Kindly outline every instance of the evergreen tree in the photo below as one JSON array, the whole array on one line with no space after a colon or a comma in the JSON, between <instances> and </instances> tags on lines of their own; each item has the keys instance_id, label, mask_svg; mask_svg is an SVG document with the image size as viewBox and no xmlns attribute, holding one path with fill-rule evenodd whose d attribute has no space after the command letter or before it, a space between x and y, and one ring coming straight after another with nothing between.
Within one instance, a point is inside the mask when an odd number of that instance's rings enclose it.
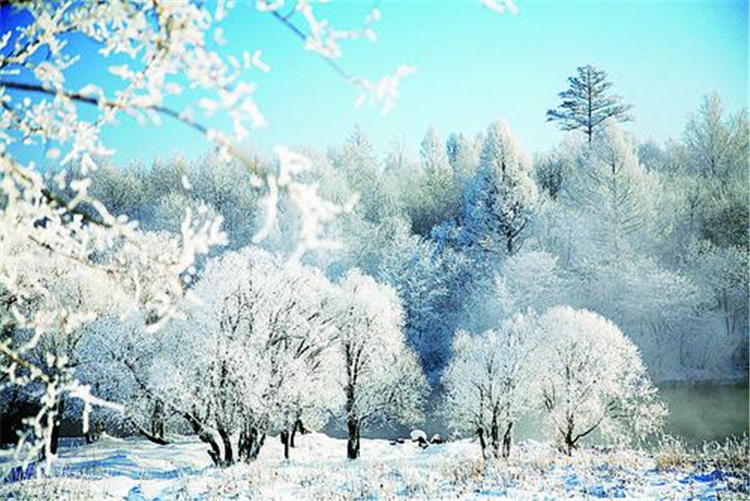
<instances>
[{"instance_id":1,"label":"evergreen tree","mask_svg":"<svg viewBox=\"0 0 750 501\"><path fill-rule=\"evenodd\" d=\"M462 133L457 134L452 133L449 137L446 143L446 151L454 176L454 182L456 186L462 188L467 180L475 173L478 166L479 156L474 144Z\"/></svg>"},{"instance_id":2,"label":"evergreen tree","mask_svg":"<svg viewBox=\"0 0 750 501\"><path fill-rule=\"evenodd\" d=\"M592 148L582 148L576 160L578 167L564 194L565 201L582 212L588 222L587 229L591 231L588 241L596 245L589 251L602 258L618 256L644 239L638 237L639 231L647 228L651 215L648 186L658 188L658 179L649 179L648 174L638 160L635 145L614 122L609 123L595 134L596 141Z\"/></svg>"},{"instance_id":3,"label":"evergreen tree","mask_svg":"<svg viewBox=\"0 0 750 501\"><path fill-rule=\"evenodd\" d=\"M558 107L547 111L547 121L560 121L560 128L565 131L580 130L585 133L590 144L596 130L609 118L621 122L633 120L631 113L632 105L621 103L621 97L609 94L612 83L608 81L606 72L589 65L577 68L577 76L568 78L569 88L558 95L563 100Z\"/></svg>"},{"instance_id":4,"label":"evergreen tree","mask_svg":"<svg viewBox=\"0 0 750 501\"><path fill-rule=\"evenodd\" d=\"M423 139L420 151L424 176L421 184L416 202L411 214L414 231L418 234L426 236L435 225L453 218L458 214L460 206L460 189L454 185L454 174L445 149L436 131L430 126Z\"/></svg>"},{"instance_id":5,"label":"evergreen tree","mask_svg":"<svg viewBox=\"0 0 750 501\"><path fill-rule=\"evenodd\" d=\"M350 190L360 194L360 201L356 210L367 222L377 222L385 215L381 212L387 207L381 187L380 167L372 143L360 127L356 126L339 152L335 152L332 159L335 166L343 171Z\"/></svg>"},{"instance_id":6,"label":"evergreen tree","mask_svg":"<svg viewBox=\"0 0 750 501\"><path fill-rule=\"evenodd\" d=\"M514 254L521 246L524 230L532 216L538 198L537 187L529 174L530 162L527 156L521 151L506 122L498 121L488 127L481 155L479 169L467 188L464 203L464 211L462 219L462 240L465 245L485 252Z\"/></svg>"}]
</instances>

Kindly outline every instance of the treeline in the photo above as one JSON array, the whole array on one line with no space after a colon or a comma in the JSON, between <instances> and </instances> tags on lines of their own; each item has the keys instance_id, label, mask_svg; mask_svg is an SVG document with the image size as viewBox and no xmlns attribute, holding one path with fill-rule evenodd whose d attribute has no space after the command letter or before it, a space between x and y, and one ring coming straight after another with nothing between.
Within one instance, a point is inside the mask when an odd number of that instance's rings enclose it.
<instances>
[{"instance_id":1,"label":"treeline","mask_svg":"<svg viewBox=\"0 0 750 501\"><path fill-rule=\"evenodd\" d=\"M444 140L430 128L421 143L419 160L410 159L403 144L394 144L382 160L362 130L356 128L342 145L330 148L325 155L306 150L317 168L308 174L328 199L343 203L357 193L360 199L353 213L338 218L330 233L342 243L342 249L305 257L306 262L320 267L333 278L354 267L395 288L405 307L407 337L433 382L450 357L450 345L457 328L479 331L492 327L512 313L530 308L541 310L561 302L600 313L616 322L639 346L656 380L741 378L747 369L748 335L748 124L746 110L726 116L716 95L710 95L688 121L681 138L661 145L650 141L641 144L610 119L595 125L590 136L573 130L557 148L531 158L521 150L507 123L497 121L475 137L453 133ZM106 167L95 173L94 194L118 212L139 220L145 229L177 231L185 204L203 204L224 216L231 249L249 244L262 216L252 175L238 165L226 164L209 155L195 161L158 161L152 166ZM272 251L289 251L299 230L292 209L283 212L276 232L261 245ZM257 161L272 169L271 162L257 155Z\"/></svg>"},{"instance_id":2,"label":"treeline","mask_svg":"<svg viewBox=\"0 0 750 501\"><path fill-rule=\"evenodd\" d=\"M356 459L361 455L360 432L376 422L415 424L421 420L429 387L414 351L406 345L404 311L396 290L353 268L333 282L316 267L291 263L281 256L250 246L209 259L176 318L156 332L141 314L105 313L76 330L42 332L31 356L46 357L48 378L61 377L61 367L72 368L79 383L90 388L109 405L92 407L68 394L53 394L55 413L49 454L57 453L63 418L83 416L83 432L90 443L103 431L136 433L160 445L169 444L176 434L192 434L208 446L207 452L217 468L256 460L269 435L279 435L287 459L298 435L336 421L347 430L347 458ZM569 454L594 433L618 447L660 431L665 413L636 346L612 323L596 313L559 305L539 315L530 310L511 316L495 328L478 335L459 330L451 348L454 355L441 379L446 391L435 410L446 415L453 429L477 438L485 458L509 457L515 425L535 414L545 422L545 436L553 438L561 450ZM49 265L55 280L66 285L66 301L108 302L97 274L70 274L70 263L62 258ZM20 391L3 390L3 400L35 401L43 388L31 382ZM180 250L174 239L163 233L152 240L166 255ZM142 287L151 277L139 275ZM12 335L25 335L21 327Z\"/></svg>"}]
</instances>

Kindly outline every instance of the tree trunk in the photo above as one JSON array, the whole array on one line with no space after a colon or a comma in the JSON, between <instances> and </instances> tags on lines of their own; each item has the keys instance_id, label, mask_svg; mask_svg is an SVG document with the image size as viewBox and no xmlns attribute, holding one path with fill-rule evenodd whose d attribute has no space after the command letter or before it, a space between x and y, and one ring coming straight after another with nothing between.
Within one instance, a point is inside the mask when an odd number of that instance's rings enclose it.
<instances>
[{"instance_id":1,"label":"tree trunk","mask_svg":"<svg viewBox=\"0 0 750 501\"><path fill-rule=\"evenodd\" d=\"M492 454L495 459L500 458L500 436L496 413L493 413L493 419L491 424L490 435L490 442Z\"/></svg>"},{"instance_id":2,"label":"tree trunk","mask_svg":"<svg viewBox=\"0 0 750 501\"><path fill-rule=\"evenodd\" d=\"M61 427L62 422L65 409L65 397L59 397L54 406L55 415L51 432L50 445L50 450L52 454L56 454L58 450Z\"/></svg>"},{"instance_id":3,"label":"tree trunk","mask_svg":"<svg viewBox=\"0 0 750 501\"><path fill-rule=\"evenodd\" d=\"M508 424L503 437L502 451L502 455L504 459L508 459L510 452L512 440L512 430L513 424L512 422Z\"/></svg>"},{"instance_id":4,"label":"tree trunk","mask_svg":"<svg viewBox=\"0 0 750 501\"><path fill-rule=\"evenodd\" d=\"M207 431L200 421L199 421L192 415L188 413L184 413L183 415L189 422L194 432L202 442L207 443L211 448L208 452L208 454L211 458L215 466L222 466L222 461L221 450L218 444L212 435L212 434Z\"/></svg>"},{"instance_id":5,"label":"tree trunk","mask_svg":"<svg viewBox=\"0 0 750 501\"><path fill-rule=\"evenodd\" d=\"M142 427L136 423L133 423L133 425L136 429L138 433L148 440L159 445L167 445L170 443L166 440L155 436L147 430Z\"/></svg>"},{"instance_id":6,"label":"tree trunk","mask_svg":"<svg viewBox=\"0 0 750 501\"><path fill-rule=\"evenodd\" d=\"M486 444L484 430L483 428L478 428L476 432L479 440L482 453L483 459L486 459Z\"/></svg>"},{"instance_id":7,"label":"tree trunk","mask_svg":"<svg viewBox=\"0 0 750 501\"><path fill-rule=\"evenodd\" d=\"M222 461L222 466L231 466L234 462L233 448L230 435L228 431L222 426L217 430L221 438L224 452L224 455Z\"/></svg>"},{"instance_id":8,"label":"tree trunk","mask_svg":"<svg viewBox=\"0 0 750 501\"><path fill-rule=\"evenodd\" d=\"M151 418L151 433L153 437L159 440L163 440L165 433L165 420L164 403L159 399L154 400L154 406Z\"/></svg>"},{"instance_id":9,"label":"tree trunk","mask_svg":"<svg viewBox=\"0 0 750 501\"><path fill-rule=\"evenodd\" d=\"M572 450L574 447L573 433L574 429L572 416L568 416L567 421L567 427L566 432L564 438L565 452L568 456L572 456Z\"/></svg>"},{"instance_id":10,"label":"tree trunk","mask_svg":"<svg viewBox=\"0 0 750 501\"><path fill-rule=\"evenodd\" d=\"M347 457L350 459L357 459L360 454L360 424L358 420L350 417L347 421L348 438L347 443Z\"/></svg>"},{"instance_id":11,"label":"tree trunk","mask_svg":"<svg viewBox=\"0 0 750 501\"><path fill-rule=\"evenodd\" d=\"M280 433L280 438L282 443L284 447L284 457L285 459L289 459L290 445L290 432L285 430Z\"/></svg>"},{"instance_id":12,"label":"tree trunk","mask_svg":"<svg viewBox=\"0 0 750 501\"><path fill-rule=\"evenodd\" d=\"M83 434L87 444L92 444L97 440L99 432L99 424L98 420L92 419L90 420L93 421L89 423L89 429Z\"/></svg>"},{"instance_id":13,"label":"tree trunk","mask_svg":"<svg viewBox=\"0 0 750 501\"><path fill-rule=\"evenodd\" d=\"M298 430L300 434L306 434L308 431L304 426L300 418L295 423L292 429L290 437L290 447L295 448L295 437Z\"/></svg>"},{"instance_id":14,"label":"tree trunk","mask_svg":"<svg viewBox=\"0 0 750 501\"><path fill-rule=\"evenodd\" d=\"M349 360L350 356L349 350L347 348L347 361L348 383L345 389L346 393L346 405L347 427L348 436L347 445L347 457L350 459L358 459L360 452L360 422L357 416L355 408L355 391L357 376L356 370L349 370L351 364Z\"/></svg>"},{"instance_id":15,"label":"tree trunk","mask_svg":"<svg viewBox=\"0 0 750 501\"><path fill-rule=\"evenodd\" d=\"M265 434L260 433L259 429L253 425L247 425L243 431L240 434L238 445L238 458L243 461L250 462L256 459L265 440Z\"/></svg>"}]
</instances>

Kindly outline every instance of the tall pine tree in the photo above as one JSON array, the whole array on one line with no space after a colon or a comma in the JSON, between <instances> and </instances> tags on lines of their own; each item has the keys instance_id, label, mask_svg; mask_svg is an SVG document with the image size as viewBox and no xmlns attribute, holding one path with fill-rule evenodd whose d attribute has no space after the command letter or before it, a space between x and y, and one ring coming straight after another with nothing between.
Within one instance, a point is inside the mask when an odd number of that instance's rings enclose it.
<instances>
[{"instance_id":1,"label":"tall pine tree","mask_svg":"<svg viewBox=\"0 0 750 501\"><path fill-rule=\"evenodd\" d=\"M560 128L565 131L579 130L585 133L590 144L597 129L601 127L607 119L611 119L620 122L633 120L631 113L632 105L622 103L620 96L608 94L613 83L607 80L607 73L590 65L577 68L577 76L568 78L569 88L558 95L563 100L558 107L547 111L547 121L556 121L560 123Z\"/></svg>"}]
</instances>

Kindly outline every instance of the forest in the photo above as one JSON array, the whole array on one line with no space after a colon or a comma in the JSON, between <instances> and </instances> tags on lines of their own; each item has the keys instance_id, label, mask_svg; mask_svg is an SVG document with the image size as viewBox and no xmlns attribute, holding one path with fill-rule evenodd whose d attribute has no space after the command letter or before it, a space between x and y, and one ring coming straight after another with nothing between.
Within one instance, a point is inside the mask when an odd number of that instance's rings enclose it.
<instances>
[{"instance_id":1,"label":"forest","mask_svg":"<svg viewBox=\"0 0 750 501\"><path fill-rule=\"evenodd\" d=\"M15 6L33 21L3 22L1 69L20 67L18 74L2 73L0 312L0 498L213 499L348 499L525 498L542 493L562 497L686 497L702 499L748 494L747 439L750 136L747 108L728 109L710 88L668 140L640 139L631 129L640 112L601 66L585 62L570 69L560 93L533 97L548 104L537 124L564 132L553 148L527 151L507 119L473 124L479 133L428 126L419 144L378 144L361 125L333 144L278 146L269 151L243 142L249 129L265 122L239 75L242 69L266 70L258 53L225 62L201 41L209 11L218 23L225 7L188 2L151 7L125 2L66 4L56 11L34 3ZM162 114L207 137L203 153L116 161L97 133L119 113L158 125ZM703 401L683 399L678 408L668 396L671 387L741 388L739 426L694 440L722 439L692 447L673 420L705 411ZM282 17L283 3L261 1L256 10L277 20L340 73L337 39L366 37L381 12L374 7L361 32L332 32L303 0ZM105 86L68 90L64 74L78 60L66 54L68 31L78 31L102 46L102 55L148 60L144 68L110 66L127 87L115 93ZM215 113L227 113L233 132L220 132L192 114L173 111L164 96L179 95L183 81L219 97L196 100L207 123ZM376 83L359 79L365 99L389 112L408 66ZM480 2L495 15L517 15L515 2ZM122 26L108 22L116 9Z\"/></svg>"}]
</instances>

